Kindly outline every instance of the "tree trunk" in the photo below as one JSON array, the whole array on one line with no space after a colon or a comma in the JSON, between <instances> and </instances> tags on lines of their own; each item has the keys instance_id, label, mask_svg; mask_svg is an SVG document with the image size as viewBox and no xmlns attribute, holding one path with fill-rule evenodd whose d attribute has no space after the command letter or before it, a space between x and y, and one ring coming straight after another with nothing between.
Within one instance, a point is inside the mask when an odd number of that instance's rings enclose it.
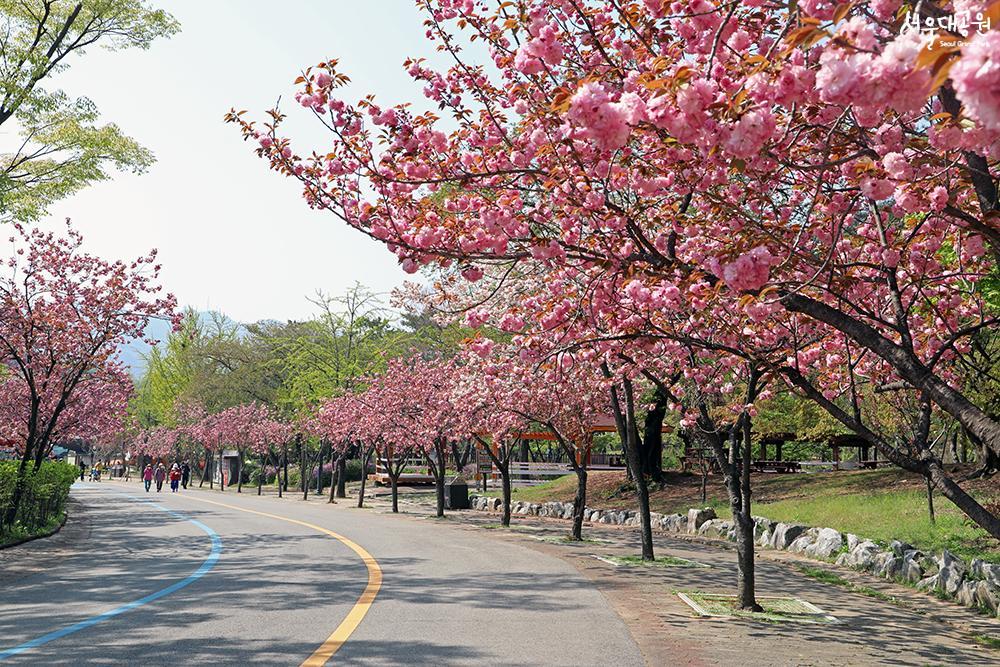
<instances>
[{"instance_id":1,"label":"tree trunk","mask_svg":"<svg viewBox=\"0 0 1000 667\"><path fill-rule=\"evenodd\" d=\"M391 489L392 503L392 513L398 513L398 475L390 474Z\"/></svg>"},{"instance_id":2,"label":"tree trunk","mask_svg":"<svg viewBox=\"0 0 1000 667\"><path fill-rule=\"evenodd\" d=\"M443 470L436 467L434 469L436 472L435 477L436 497L436 516L442 519L445 515L445 475Z\"/></svg>"},{"instance_id":3,"label":"tree trunk","mask_svg":"<svg viewBox=\"0 0 1000 667\"><path fill-rule=\"evenodd\" d=\"M700 412L698 433L709 441L720 467L723 472L736 532L738 588L737 593L737 608L747 611L763 611L755 598L754 552L753 532L754 524L751 514L750 463L752 433L749 412L742 412L728 434L729 445L727 453L717 426L709 414L707 406L703 403L698 406ZM755 400L759 390L758 383L760 377L756 369L750 368L746 404L750 404ZM742 443L743 455L737 457Z\"/></svg>"},{"instance_id":4,"label":"tree trunk","mask_svg":"<svg viewBox=\"0 0 1000 667\"><path fill-rule=\"evenodd\" d=\"M445 495L445 450L440 441L434 444L434 454L437 458L433 462L428 456L428 461L435 479L436 503L436 515L439 519L444 517Z\"/></svg>"},{"instance_id":5,"label":"tree trunk","mask_svg":"<svg viewBox=\"0 0 1000 667\"><path fill-rule=\"evenodd\" d=\"M339 477L339 467L338 463L335 459L335 453L331 444L331 456L330 460L331 464L331 481L330 492L328 502L330 504L336 504L335 493L337 485L337 477Z\"/></svg>"},{"instance_id":6,"label":"tree trunk","mask_svg":"<svg viewBox=\"0 0 1000 667\"><path fill-rule=\"evenodd\" d=\"M362 508L364 500L367 476L367 467L374 448L370 448L368 452L362 452L362 460L361 481L358 500L358 508Z\"/></svg>"},{"instance_id":7,"label":"tree trunk","mask_svg":"<svg viewBox=\"0 0 1000 667\"><path fill-rule=\"evenodd\" d=\"M743 454L741 458L740 499L742 501L738 517L734 514L737 536L738 570L738 605L740 609L754 611L764 611L757 602L755 596L755 571L754 522L751 512L751 481L750 477L751 465L752 428L750 415L747 414L743 421Z\"/></svg>"},{"instance_id":8,"label":"tree trunk","mask_svg":"<svg viewBox=\"0 0 1000 667\"><path fill-rule=\"evenodd\" d=\"M503 504L502 511L501 524L506 527L510 527L511 513L511 483L509 469L509 459L506 465L498 466L502 482L502 500Z\"/></svg>"},{"instance_id":9,"label":"tree trunk","mask_svg":"<svg viewBox=\"0 0 1000 667\"><path fill-rule=\"evenodd\" d=\"M993 537L1000 540L1000 520L988 511L944 473L938 465L932 461L929 465L929 474L934 486L947 498L976 523L983 528Z\"/></svg>"},{"instance_id":10,"label":"tree trunk","mask_svg":"<svg viewBox=\"0 0 1000 667\"><path fill-rule=\"evenodd\" d=\"M936 523L933 499L933 486L930 477L926 478L927 497L929 520L932 525Z\"/></svg>"},{"instance_id":11,"label":"tree trunk","mask_svg":"<svg viewBox=\"0 0 1000 667\"><path fill-rule=\"evenodd\" d=\"M300 473L301 489L303 496L303 500L308 500L309 486L307 478L307 457L304 443L300 442L299 445Z\"/></svg>"},{"instance_id":12,"label":"tree trunk","mask_svg":"<svg viewBox=\"0 0 1000 667\"><path fill-rule=\"evenodd\" d=\"M506 445L498 448L495 454L493 448L483 439L476 436L493 465L498 471L501 477L502 497L502 513L501 524L506 527L510 526L511 510L511 494L510 462L513 457L513 447Z\"/></svg>"},{"instance_id":13,"label":"tree trunk","mask_svg":"<svg viewBox=\"0 0 1000 667\"><path fill-rule=\"evenodd\" d=\"M616 423L625 451L626 459L636 487L640 518L641 530L642 560L651 561L655 560L654 553L649 502L648 486L644 472L635 417L633 384L628 378L621 380L625 400L624 414L617 387L611 386L611 403ZM605 375L610 375L605 367Z\"/></svg>"},{"instance_id":14,"label":"tree trunk","mask_svg":"<svg viewBox=\"0 0 1000 667\"><path fill-rule=\"evenodd\" d=\"M648 411L644 423L642 442L643 446L643 472L660 485L663 481L662 459L663 455L663 435L662 431L663 423L666 414L667 398L661 389L657 388L655 392L653 408Z\"/></svg>"},{"instance_id":15,"label":"tree trunk","mask_svg":"<svg viewBox=\"0 0 1000 667\"><path fill-rule=\"evenodd\" d=\"M315 492L318 497L322 494L323 486L323 455L324 445L322 442L317 457L317 479ZM332 483L333 472L332 465L331 468L331 481ZM331 447L331 458L332 456L332 445Z\"/></svg>"},{"instance_id":16,"label":"tree trunk","mask_svg":"<svg viewBox=\"0 0 1000 667\"><path fill-rule=\"evenodd\" d=\"M459 443L453 441L451 444L451 450L458 473L461 474L464 469L468 464L474 451L471 442L466 442L464 447L460 452L459 447Z\"/></svg>"},{"instance_id":17,"label":"tree trunk","mask_svg":"<svg viewBox=\"0 0 1000 667\"><path fill-rule=\"evenodd\" d=\"M239 448L238 453L239 456L238 461L238 487L237 492L240 493L242 492L243 465L243 450Z\"/></svg>"},{"instance_id":18,"label":"tree trunk","mask_svg":"<svg viewBox=\"0 0 1000 667\"><path fill-rule=\"evenodd\" d=\"M204 451L204 462L199 488L203 488L204 481L208 476L210 484L211 489L212 481L211 476L209 476L210 461L214 459L207 448ZM140 476L142 471L140 469Z\"/></svg>"},{"instance_id":19,"label":"tree trunk","mask_svg":"<svg viewBox=\"0 0 1000 667\"><path fill-rule=\"evenodd\" d=\"M574 500L574 505L571 537L575 540L582 540L582 529L586 497L587 473L586 469L574 463L574 468L577 478L577 488Z\"/></svg>"},{"instance_id":20,"label":"tree trunk","mask_svg":"<svg viewBox=\"0 0 1000 667\"><path fill-rule=\"evenodd\" d=\"M744 512L743 493L744 485L741 474L743 465L749 466L749 460L742 461L737 465L735 454L738 449L740 425L747 415L742 413L736 427L730 431L730 451L731 456L727 456L716 433L713 444L719 464L723 471L736 531L737 561L737 607L742 610L751 611L763 611L755 599L754 573L753 530L752 519L749 527L746 521L749 511L749 502Z\"/></svg>"},{"instance_id":21,"label":"tree trunk","mask_svg":"<svg viewBox=\"0 0 1000 667\"><path fill-rule=\"evenodd\" d=\"M289 483L288 466L288 447L286 442L283 446L283 460L282 464L283 474L283 488L286 493L288 490Z\"/></svg>"},{"instance_id":22,"label":"tree trunk","mask_svg":"<svg viewBox=\"0 0 1000 667\"><path fill-rule=\"evenodd\" d=\"M342 499L347 499L346 488L346 456L339 458L337 465L337 474L336 497Z\"/></svg>"},{"instance_id":23,"label":"tree trunk","mask_svg":"<svg viewBox=\"0 0 1000 667\"><path fill-rule=\"evenodd\" d=\"M275 476L275 480L279 499L283 497L282 472L281 464L282 462L281 458L276 453L274 457L276 465Z\"/></svg>"},{"instance_id":24,"label":"tree trunk","mask_svg":"<svg viewBox=\"0 0 1000 667\"><path fill-rule=\"evenodd\" d=\"M225 472L223 462L223 450L220 446L219 457L220 483L220 491L225 491Z\"/></svg>"},{"instance_id":25,"label":"tree trunk","mask_svg":"<svg viewBox=\"0 0 1000 667\"><path fill-rule=\"evenodd\" d=\"M266 467L267 455L262 453L261 458L260 468L258 476L258 482L257 495L260 496L262 495L262 488L266 471Z\"/></svg>"},{"instance_id":26,"label":"tree trunk","mask_svg":"<svg viewBox=\"0 0 1000 667\"><path fill-rule=\"evenodd\" d=\"M625 424L629 437L632 441L626 452L636 483L639 506L641 528L642 560L651 562L655 559L654 555L648 487L643 464L640 456L637 427L635 421L634 399L632 386L629 380L625 378L624 383L626 405Z\"/></svg>"}]
</instances>

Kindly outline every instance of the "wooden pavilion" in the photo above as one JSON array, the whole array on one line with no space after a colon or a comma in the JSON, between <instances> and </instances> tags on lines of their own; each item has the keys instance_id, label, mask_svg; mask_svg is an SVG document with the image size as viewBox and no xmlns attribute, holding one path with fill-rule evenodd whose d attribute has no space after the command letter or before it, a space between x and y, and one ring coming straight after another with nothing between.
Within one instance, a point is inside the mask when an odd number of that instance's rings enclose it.
<instances>
[{"instance_id":1,"label":"wooden pavilion","mask_svg":"<svg viewBox=\"0 0 1000 667\"><path fill-rule=\"evenodd\" d=\"M878 451L874 444L862 437L854 434L841 434L829 437L828 442L831 449L835 469L840 469L841 457L841 449L856 449L858 452L857 459L860 468L876 469L880 464L888 464L888 461L878 459Z\"/></svg>"}]
</instances>

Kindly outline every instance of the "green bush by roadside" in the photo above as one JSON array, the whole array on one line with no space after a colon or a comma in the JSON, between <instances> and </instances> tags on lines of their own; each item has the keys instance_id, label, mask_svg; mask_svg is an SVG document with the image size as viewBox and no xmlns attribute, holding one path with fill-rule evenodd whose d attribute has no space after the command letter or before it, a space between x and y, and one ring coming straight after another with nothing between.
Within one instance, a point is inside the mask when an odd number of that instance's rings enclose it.
<instances>
[{"instance_id":1,"label":"green bush by roadside","mask_svg":"<svg viewBox=\"0 0 1000 667\"><path fill-rule=\"evenodd\" d=\"M13 522L7 523L6 518L11 505L17 480L18 461L0 461L0 543L8 542L48 531L61 519L71 486L79 474L78 468L61 462L45 461L37 471L28 470L22 498Z\"/></svg>"}]
</instances>

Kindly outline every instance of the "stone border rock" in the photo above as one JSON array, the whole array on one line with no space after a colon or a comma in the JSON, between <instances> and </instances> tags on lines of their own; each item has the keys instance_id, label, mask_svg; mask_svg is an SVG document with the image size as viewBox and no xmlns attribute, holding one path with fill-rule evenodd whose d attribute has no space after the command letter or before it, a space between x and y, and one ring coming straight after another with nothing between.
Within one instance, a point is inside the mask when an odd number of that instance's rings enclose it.
<instances>
[{"instance_id":1,"label":"stone border rock","mask_svg":"<svg viewBox=\"0 0 1000 667\"><path fill-rule=\"evenodd\" d=\"M938 557L894 539L885 549L875 542L829 528L817 528L792 523L776 522L764 517L755 517L754 540L759 547L788 551L808 557L865 572L934 593L941 598L952 600L967 607L976 607L1000 618L1000 566L975 559L967 563L944 549ZM649 513L653 529L670 533L681 533L735 542L735 527L732 521L720 519L712 508L692 508L686 514ZM574 504L558 502L534 503L516 501L511 504L511 513L516 515L571 519ZM629 510L605 510L586 507L583 520L595 524L638 526L640 522L637 511ZM500 498L470 494L470 504L473 509L484 511L500 511L503 505Z\"/></svg>"}]
</instances>

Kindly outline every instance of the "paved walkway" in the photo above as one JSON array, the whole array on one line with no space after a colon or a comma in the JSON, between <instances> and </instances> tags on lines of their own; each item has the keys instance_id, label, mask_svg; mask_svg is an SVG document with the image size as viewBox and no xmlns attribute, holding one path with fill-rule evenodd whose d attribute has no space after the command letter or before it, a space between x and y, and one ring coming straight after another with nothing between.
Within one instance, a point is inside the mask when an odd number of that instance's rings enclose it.
<instances>
[{"instance_id":1,"label":"paved walkway","mask_svg":"<svg viewBox=\"0 0 1000 667\"><path fill-rule=\"evenodd\" d=\"M380 511L243 494L191 490L180 494L148 494L165 512L121 492L147 498L137 483L76 484L72 517L59 535L0 553L0 651L76 625L181 582L203 568L213 552L211 534L216 533L222 545L217 563L188 585L72 634L65 635L9 658L12 664L67 665L300 664L351 615L368 581L368 570L358 555L342 542L307 526L311 523L357 542L374 556L382 571L383 583L373 605L333 659L339 665L642 665L644 660L626 625L594 585L568 562L480 530L470 531L454 523L385 516Z\"/></svg>"},{"instance_id":2,"label":"paved walkway","mask_svg":"<svg viewBox=\"0 0 1000 667\"><path fill-rule=\"evenodd\" d=\"M371 611L334 659L341 664L664 665L1000 665L1000 652L974 643L971 633L1000 635L997 623L904 587L781 552L762 551L758 560L758 594L802 597L838 618L838 625L806 625L698 618L675 594L679 589L731 593L735 585L735 555L730 544L656 535L657 554L687 558L711 566L703 569L614 567L592 556L637 554L638 532L618 526L586 526L585 535L607 542L552 543L537 538L565 535L568 521L514 517L518 530L497 529L498 514L450 511L444 520L433 518L433 495L417 492L403 495L401 515L393 516L385 489L358 511L354 497L329 507L325 495L303 502L300 495L258 498L250 487L242 494L193 490L176 496L150 494L160 503L219 531L223 544L222 558L211 573L182 591L106 623L14 659L36 664L165 664L182 641L188 662L211 664L295 663L313 651L346 614L364 586L365 568L350 550L314 531L200 502L210 500L334 528L369 549L382 565L386 580ZM103 496L137 486L108 483L81 487L68 525L56 536L0 553L0 649L108 608L191 573L209 552L206 535L195 526L159 517L138 505ZM799 561L836 570L839 575L904 599L908 609L806 577L798 570ZM960 628L940 620L946 614L971 618L973 628Z\"/></svg>"},{"instance_id":3,"label":"paved walkway","mask_svg":"<svg viewBox=\"0 0 1000 667\"><path fill-rule=\"evenodd\" d=\"M533 530L497 530L498 514L478 512L453 513L451 521L465 525L465 530L483 532L484 527L508 540L569 561L601 590L628 624L648 663L654 665L1000 665L1000 651L979 645L970 637L973 632L1000 637L1000 623L905 587L782 552L760 551L757 562L757 593L762 596L791 596L804 599L836 617L841 622L829 625L776 623L736 619L699 618L675 593L679 591L734 593L736 581L735 552L732 544L698 539L693 540L655 534L657 554L685 558L705 564L710 568L647 568L615 567L596 559L592 555L636 555L641 547L636 529L601 525L585 525L584 536L609 541L605 543L554 544L537 539L567 534L568 521L515 516L512 521L516 526ZM905 599L912 608L904 608L836 585L822 583L800 573L798 563L835 570L840 576ZM433 508L426 497L411 499L402 509L413 516L426 516ZM941 621L944 612L970 622L971 627L962 629Z\"/></svg>"}]
</instances>

